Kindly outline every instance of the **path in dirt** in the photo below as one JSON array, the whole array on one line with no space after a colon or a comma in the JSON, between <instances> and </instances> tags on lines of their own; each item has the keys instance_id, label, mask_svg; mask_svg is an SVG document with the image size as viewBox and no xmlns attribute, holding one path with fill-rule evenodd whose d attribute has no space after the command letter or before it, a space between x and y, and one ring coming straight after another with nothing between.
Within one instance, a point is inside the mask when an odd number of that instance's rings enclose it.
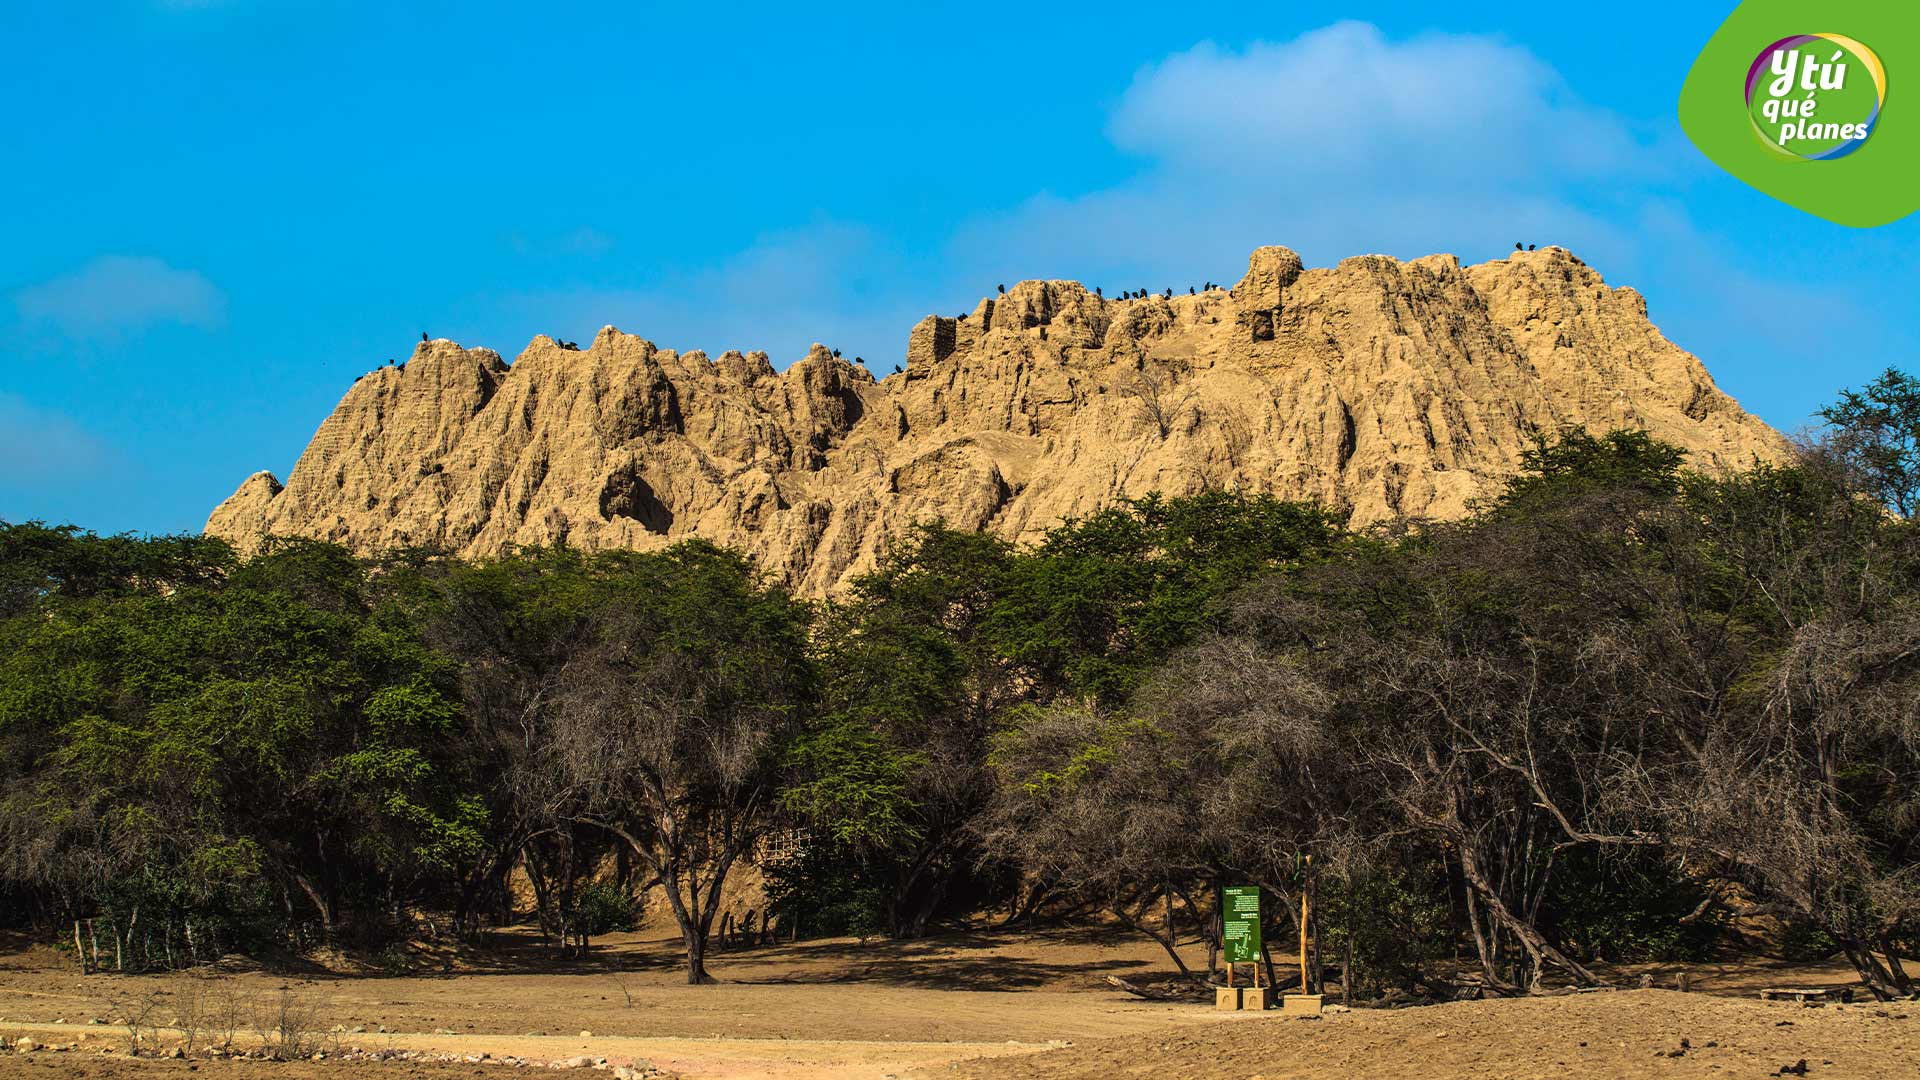
<instances>
[{"instance_id":1,"label":"path in dirt","mask_svg":"<svg viewBox=\"0 0 1920 1080\"><path fill-rule=\"evenodd\" d=\"M1121 934L1066 930L1023 934L976 934L907 942L814 941L722 953L714 959L715 985L687 986L671 939L630 936L610 940L587 962L550 963L509 935L497 950L464 958L464 967L447 975L394 976L238 971L209 980L185 976L78 975L55 954L0 958L0 1030L97 1045L124 1045L122 1029L88 1021L118 1019L132 1004L153 1001L153 1019L169 1023L196 993L243 999L247 1016L287 994L310 1008L341 1045L560 1060L584 1054L620 1063L639 1057L692 1078L888 1076L912 1068L996 1055L1036 1052L1065 1041L1245 1019L1200 1008L1143 1001L1114 992L1101 981L1109 972L1137 976L1165 964L1153 943Z\"/></svg>"},{"instance_id":2,"label":"path in dirt","mask_svg":"<svg viewBox=\"0 0 1920 1080\"><path fill-rule=\"evenodd\" d=\"M1421 1074L1479 1076L1764 1075L1806 1056L1811 1069L1862 1076L1920 1076L1900 1008L1797 1009L1752 1001L1760 985L1842 985L1854 981L1843 964L1794 965L1763 960L1691 966L1695 995L1628 992L1340 1014L1312 1023L1138 1000L1104 985L1107 974L1147 982L1168 972L1165 954L1145 938L1112 931L1072 929L1020 933L980 931L906 942L813 941L720 952L712 963L717 985L687 986L674 939L654 933L610 938L586 960L553 960L522 934L501 933L488 948L426 958L427 974L396 975L311 965L294 970L229 969L215 975L81 976L67 955L36 945L0 951L0 1034L19 1032L97 1046L125 1044L113 1021L138 1006L162 1024L210 995L241 1015L243 1031L283 997L296 1000L343 1045L558 1060L583 1055L619 1062L641 1057L690 1077L881 1077L908 1072L1029 1080L1106 1075L1367 1077ZM255 1080L438 1077L437 1064L249 1063ZM0 1055L0 1078L116 1068L115 1059L76 1052L22 1074L10 1055ZM1607 974L1625 986L1648 974L1671 986L1676 969L1617 968ZM198 1080L225 1076L229 1065L203 1061ZM1681 1037L1695 1046L1679 1058L1653 1057L1677 1049ZM164 1074L174 1065L142 1061Z\"/></svg>"},{"instance_id":3,"label":"path in dirt","mask_svg":"<svg viewBox=\"0 0 1920 1080\"><path fill-rule=\"evenodd\" d=\"M802 1080L891 1075L916 1067L942 1066L955 1061L1046 1050L1049 1044L1014 1043L707 1038L541 1037L474 1034L387 1033L374 1036L340 1035L339 1049L417 1051L498 1059L511 1057L538 1063L562 1062L580 1056L606 1059L610 1065L629 1065L640 1059L684 1077L723 1080L776 1076ZM2 1024L9 1038L25 1033L42 1043L75 1045L77 1049L59 1054L40 1054L42 1063L76 1066L101 1049L118 1050L128 1042L124 1029L91 1024ZM334 1063L327 1075L343 1078L357 1074L380 1075L417 1063ZM177 1029L162 1029L146 1036L168 1046L177 1043L184 1033Z\"/></svg>"}]
</instances>

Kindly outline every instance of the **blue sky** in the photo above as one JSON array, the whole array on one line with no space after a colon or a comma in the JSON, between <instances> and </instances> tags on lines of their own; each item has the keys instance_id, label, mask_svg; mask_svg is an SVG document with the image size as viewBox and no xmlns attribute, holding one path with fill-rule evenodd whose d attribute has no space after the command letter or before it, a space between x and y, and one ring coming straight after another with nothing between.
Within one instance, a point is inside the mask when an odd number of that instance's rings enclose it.
<instances>
[{"instance_id":1,"label":"blue sky","mask_svg":"<svg viewBox=\"0 0 1920 1080\"><path fill-rule=\"evenodd\" d=\"M1495 258L1518 240L1568 245L1615 283L1641 288L1656 322L1752 411L1791 431L1837 391L1892 365L1915 367L1918 217L1870 232L1830 225L1774 202L1715 170L1683 140L1672 113L1686 67L1733 4L1366 3L974 5L369 4L294 0L12 1L0 9L6 161L0 180L0 519L71 521L103 531L197 531L209 510L256 468L284 474L356 374L409 351L422 330L513 356L539 331L584 340L606 322L678 349L764 348L783 367L818 339L890 371L919 315L964 310L1001 281L1066 276L1115 290L1237 279L1253 246L1283 242L1318 266L1361 252Z\"/></svg>"}]
</instances>

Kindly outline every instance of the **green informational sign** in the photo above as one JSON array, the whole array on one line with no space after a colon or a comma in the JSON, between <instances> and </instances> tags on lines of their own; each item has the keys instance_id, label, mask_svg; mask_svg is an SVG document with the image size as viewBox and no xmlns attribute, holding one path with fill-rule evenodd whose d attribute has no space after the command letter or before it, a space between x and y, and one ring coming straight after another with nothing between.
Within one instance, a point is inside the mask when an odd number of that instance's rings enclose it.
<instances>
[{"instance_id":1,"label":"green informational sign","mask_svg":"<svg viewBox=\"0 0 1920 1080\"><path fill-rule=\"evenodd\" d=\"M1222 888L1222 915L1224 960L1228 963L1259 962L1262 946L1260 908L1260 888L1256 886L1232 886Z\"/></svg>"}]
</instances>

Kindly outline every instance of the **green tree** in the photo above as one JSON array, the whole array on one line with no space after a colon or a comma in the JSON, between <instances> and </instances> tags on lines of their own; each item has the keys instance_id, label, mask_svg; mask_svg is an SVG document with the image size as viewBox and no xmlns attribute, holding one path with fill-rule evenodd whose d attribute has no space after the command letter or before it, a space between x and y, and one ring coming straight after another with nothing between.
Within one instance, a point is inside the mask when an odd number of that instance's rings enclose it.
<instances>
[{"instance_id":1,"label":"green tree","mask_svg":"<svg viewBox=\"0 0 1920 1080\"><path fill-rule=\"evenodd\" d=\"M1616 430L1597 437L1579 427L1563 429L1554 436L1536 432L1532 446L1522 454L1521 472L1508 483L1495 505L1504 509L1549 509L1585 492L1631 492L1654 497L1670 496L1679 491L1685 456L1681 448L1656 439L1642 431Z\"/></svg>"},{"instance_id":2,"label":"green tree","mask_svg":"<svg viewBox=\"0 0 1920 1080\"><path fill-rule=\"evenodd\" d=\"M280 897L290 925L301 906L327 936L350 914L370 931L389 922L474 850L485 818L468 796L447 784L440 754L456 714L446 665L405 624L374 618L359 598L363 568L336 548L299 541L277 545L225 578L211 572L188 574L199 582L163 590L44 594L31 614L6 621L7 655L0 662L0 733L20 774L6 794L4 872L13 880L53 893L70 916L93 910L135 878L157 883L146 895L175 897L177 910L144 912L149 931L185 936L193 908L257 885ZM128 933L140 916L126 909L107 913Z\"/></svg>"},{"instance_id":3,"label":"green tree","mask_svg":"<svg viewBox=\"0 0 1920 1080\"><path fill-rule=\"evenodd\" d=\"M705 951L727 876L777 819L776 799L788 750L811 710L816 687L807 655L808 607L762 581L746 559L697 540L654 553L611 552L594 557L589 630L555 685L550 749L575 819L606 830L657 878L683 936L689 983L706 983Z\"/></svg>"},{"instance_id":4,"label":"green tree","mask_svg":"<svg viewBox=\"0 0 1920 1080\"><path fill-rule=\"evenodd\" d=\"M467 933L477 930L483 912L504 920L512 916L511 872L524 865L532 880L542 928L564 944L569 896L584 879L593 844L589 831L568 820L568 783L549 754L561 679L574 657L591 642L598 598L595 561L580 552L558 546L518 550L495 558L466 560L423 549L390 554L373 582L380 606L417 628L425 641L456 666L457 694L462 707L451 751L462 783L480 799L490 822L479 853L462 875L454 908L455 925Z\"/></svg>"},{"instance_id":5,"label":"green tree","mask_svg":"<svg viewBox=\"0 0 1920 1080\"><path fill-rule=\"evenodd\" d=\"M785 804L812 825L818 841L848 847L846 858L865 863L866 876L885 883L887 928L896 936L918 936L958 881L970 873L977 851L969 826L988 793L987 744L999 715L1026 695L1025 679L990 632L990 622L1016 558L1011 546L987 534L958 531L925 523L903 536L874 571L856 580L849 596L823 613L814 649L823 679L821 713L793 750L796 773L784 796Z\"/></svg>"},{"instance_id":6,"label":"green tree","mask_svg":"<svg viewBox=\"0 0 1920 1080\"><path fill-rule=\"evenodd\" d=\"M12 525L0 520L0 618L21 614L47 598L84 599L105 595L213 584L226 576L236 563L231 549L220 539L201 536L169 536L145 538L128 535L101 537L71 525L49 526L36 520Z\"/></svg>"},{"instance_id":7,"label":"green tree","mask_svg":"<svg viewBox=\"0 0 1920 1080\"><path fill-rule=\"evenodd\" d=\"M1920 379L1890 368L1861 390L1842 390L1839 400L1818 413L1830 424L1827 446L1854 470L1868 493L1903 517L1911 518L1920 508Z\"/></svg>"},{"instance_id":8,"label":"green tree","mask_svg":"<svg viewBox=\"0 0 1920 1080\"><path fill-rule=\"evenodd\" d=\"M999 647L1041 682L1041 695L1094 696L1110 706L1124 700L1147 671L1220 621L1222 600L1233 590L1264 575L1290 571L1335 549L1343 537L1339 516L1314 505L1235 492L1211 492L1171 499L1150 495L1059 526L1034 551L1022 553L1005 579L1004 596L995 607L990 628Z\"/></svg>"}]
</instances>

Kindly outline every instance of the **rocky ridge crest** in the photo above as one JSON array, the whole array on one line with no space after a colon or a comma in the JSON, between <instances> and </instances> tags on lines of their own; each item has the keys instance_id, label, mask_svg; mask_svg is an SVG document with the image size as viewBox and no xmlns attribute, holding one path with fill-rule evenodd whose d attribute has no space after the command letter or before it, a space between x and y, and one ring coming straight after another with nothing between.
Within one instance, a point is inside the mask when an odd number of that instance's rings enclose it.
<instances>
[{"instance_id":1,"label":"rocky ridge crest","mask_svg":"<svg viewBox=\"0 0 1920 1080\"><path fill-rule=\"evenodd\" d=\"M1533 433L1569 426L1641 429L1686 448L1693 466L1714 471L1782 457L1786 441L1717 389L1701 362L1660 335L1634 289L1612 287L1571 253L1554 247L1463 268L1453 256L1347 258L1331 268L1307 269L1290 249L1260 247L1237 285L1189 295L1107 299L1072 281L1023 281L959 318L929 316L911 329L904 370L881 380L820 346L782 372L763 354L676 352L607 326L583 351L537 336L510 366L493 350L423 341L405 364L363 375L322 424L285 483L257 472L211 514L206 529L252 551L266 535L310 535L369 552L397 545L436 545L474 556L548 542L647 549L696 535L748 553L803 594L824 596L873 563L892 535L923 518L1027 541L1123 497L1236 487L1346 508L1358 526L1401 518L1457 518L1514 473Z\"/></svg>"}]
</instances>

